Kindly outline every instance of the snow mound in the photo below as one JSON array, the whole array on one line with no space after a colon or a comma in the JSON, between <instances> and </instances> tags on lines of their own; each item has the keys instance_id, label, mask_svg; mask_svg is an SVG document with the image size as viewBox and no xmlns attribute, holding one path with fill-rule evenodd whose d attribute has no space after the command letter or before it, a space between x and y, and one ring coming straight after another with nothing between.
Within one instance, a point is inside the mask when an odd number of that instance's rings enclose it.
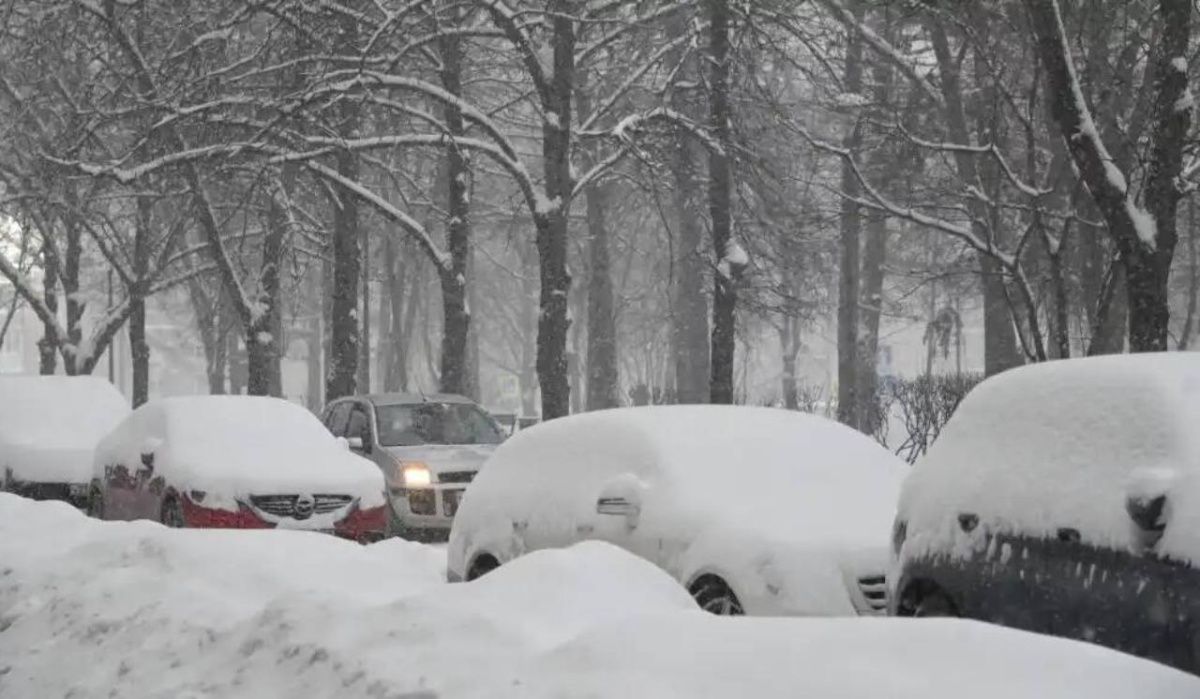
<instances>
[{"instance_id":1,"label":"snow mound","mask_svg":"<svg viewBox=\"0 0 1200 699\"><path fill-rule=\"evenodd\" d=\"M480 692L479 697L643 697L691 699L743 697L818 697L822 699L959 699L1070 698L1113 699L1135 697L1185 697L1200 689L1200 680L1148 662L1091 645L966 620L706 618L702 616L666 615L641 618L636 624L609 625L592 631L518 669L505 691Z\"/></svg>"},{"instance_id":2,"label":"snow mound","mask_svg":"<svg viewBox=\"0 0 1200 699\"><path fill-rule=\"evenodd\" d=\"M607 544L595 543L531 554L471 584L447 585L442 581L443 553L430 547L395 541L363 547L319 534L286 531L172 530L150 522L96 522L60 503L34 503L0 492L0 697L19 699L57 696L168 699L306 697L376 698L381 697L726 697L730 696L931 699L942 696L1003 697L1027 696L1100 699L1135 696L1169 699L1199 696L1200 680L1171 669L1089 645L963 622L760 620L717 619L696 610L683 590L656 568ZM933 677L945 693L930 692Z\"/></svg>"},{"instance_id":3,"label":"snow mound","mask_svg":"<svg viewBox=\"0 0 1200 699\"><path fill-rule=\"evenodd\" d=\"M925 457L917 464L902 493L900 511L909 521L905 556L930 548L953 549L958 512L976 513L990 531L1017 530L1029 534L1052 535L1060 526L1078 529L1084 541L1117 549L1136 545L1137 532L1126 512L1126 498L1158 486L1168 493L1168 524L1158 550L1174 557L1200 562L1200 416L1200 356L1189 352L1061 360L1014 369L985 381L967 396Z\"/></svg>"},{"instance_id":4,"label":"snow mound","mask_svg":"<svg viewBox=\"0 0 1200 699\"><path fill-rule=\"evenodd\" d=\"M91 476L91 453L96 444L130 412L128 403L112 384L102 378L86 376L0 376L0 479L6 469L11 469L15 479L46 482L87 483Z\"/></svg>"}]
</instances>

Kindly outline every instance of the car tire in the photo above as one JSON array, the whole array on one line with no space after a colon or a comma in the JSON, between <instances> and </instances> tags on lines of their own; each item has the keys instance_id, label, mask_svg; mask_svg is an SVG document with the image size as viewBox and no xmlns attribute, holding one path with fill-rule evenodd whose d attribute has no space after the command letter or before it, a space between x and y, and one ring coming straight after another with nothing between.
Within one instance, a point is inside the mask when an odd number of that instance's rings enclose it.
<instances>
[{"instance_id":1,"label":"car tire","mask_svg":"<svg viewBox=\"0 0 1200 699\"><path fill-rule=\"evenodd\" d=\"M958 612L953 602L947 594L940 590L932 590L919 598L913 608L912 617L927 617L931 618L942 617L959 617Z\"/></svg>"},{"instance_id":2,"label":"car tire","mask_svg":"<svg viewBox=\"0 0 1200 699\"><path fill-rule=\"evenodd\" d=\"M186 528L187 526L181 505L177 497L169 497L164 501L160 515L160 522L165 526L172 528Z\"/></svg>"},{"instance_id":3,"label":"car tire","mask_svg":"<svg viewBox=\"0 0 1200 699\"><path fill-rule=\"evenodd\" d=\"M491 572L500 566L499 560L489 554L484 553L476 556L468 569L465 579L468 582L475 580Z\"/></svg>"},{"instance_id":4,"label":"car tire","mask_svg":"<svg viewBox=\"0 0 1200 699\"><path fill-rule=\"evenodd\" d=\"M738 598L729 585L719 577L711 575L705 575L696 580L692 585L689 591L702 610L720 616L740 616L746 614Z\"/></svg>"},{"instance_id":5,"label":"car tire","mask_svg":"<svg viewBox=\"0 0 1200 699\"><path fill-rule=\"evenodd\" d=\"M86 506L86 513L89 517L100 520L104 520L104 498L102 490L93 484L89 489Z\"/></svg>"}]
</instances>

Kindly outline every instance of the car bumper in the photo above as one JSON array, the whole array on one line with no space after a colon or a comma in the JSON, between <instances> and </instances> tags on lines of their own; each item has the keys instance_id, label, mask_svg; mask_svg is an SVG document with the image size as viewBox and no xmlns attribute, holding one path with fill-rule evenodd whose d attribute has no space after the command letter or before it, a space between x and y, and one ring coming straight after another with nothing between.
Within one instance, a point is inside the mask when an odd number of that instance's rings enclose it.
<instances>
[{"instance_id":1,"label":"car bumper","mask_svg":"<svg viewBox=\"0 0 1200 699\"><path fill-rule=\"evenodd\" d=\"M400 530L415 530L447 536L451 527L465 488L465 484L436 484L428 487L414 488L393 488L390 492L391 507L394 514L394 523Z\"/></svg>"},{"instance_id":2,"label":"car bumper","mask_svg":"<svg viewBox=\"0 0 1200 699\"><path fill-rule=\"evenodd\" d=\"M237 511L205 507L185 497L183 501L183 516L187 527L204 528L250 529L275 529L277 525L262 519L248 506L240 503ZM386 505L372 508L360 509L356 507L329 529L315 529L311 530L331 534L362 543L370 543L385 538L388 526L388 509Z\"/></svg>"}]
</instances>

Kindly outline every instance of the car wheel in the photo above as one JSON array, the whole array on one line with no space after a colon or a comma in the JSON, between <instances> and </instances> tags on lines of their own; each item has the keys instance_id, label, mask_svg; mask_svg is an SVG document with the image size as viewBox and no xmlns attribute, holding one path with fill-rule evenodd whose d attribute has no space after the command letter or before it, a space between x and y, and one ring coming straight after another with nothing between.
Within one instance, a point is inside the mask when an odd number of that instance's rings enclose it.
<instances>
[{"instance_id":1,"label":"car wheel","mask_svg":"<svg viewBox=\"0 0 1200 699\"><path fill-rule=\"evenodd\" d=\"M498 568L500 564L498 560L489 554L480 554L474 559L469 568L466 577L466 581L472 581L477 579Z\"/></svg>"},{"instance_id":2,"label":"car wheel","mask_svg":"<svg viewBox=\"0 0 1200 699\"><path fill-rule=\"evenodd\" d=\"M703 610L716 615L727 616L737 616L744 615L744 610L737 596L725 581L718 577L710 575L704 575L691 585L690 592L697 603Z\"/></svg>"},{"instance_id":3,"label":"car wheel","mask_svg":"<svg viewBox=\"0 0 1200 699\"><path fill-rule=\"evenodd\" d=\"M179 500L174 497L169 497L164 502L160 516L160 520L163 525L172 528L185 528L187 525Z\"/></svg>"},{"instance_id":4,"label":"car wheel","mask_svg":"<svg viewBox=\"0 0 1200 699\"><path fill-rule=\"evenodd\" d=\"M917 617L955 617L959 616L954 604L946 594L938 589L922 595L913 609L912 616Z\"/></svg>"},{"instance_id":5,"label":"car wheel","mask_svg":"<svg viewBox=\"0 0 1200 699\"><path fill-rule=\"evenodd\" d=\"M86 512L89 517L102 520L104 519L104 499L102 489L93 485L89 490L87 501L87 505Z\"/></svg>"}]
</instances>

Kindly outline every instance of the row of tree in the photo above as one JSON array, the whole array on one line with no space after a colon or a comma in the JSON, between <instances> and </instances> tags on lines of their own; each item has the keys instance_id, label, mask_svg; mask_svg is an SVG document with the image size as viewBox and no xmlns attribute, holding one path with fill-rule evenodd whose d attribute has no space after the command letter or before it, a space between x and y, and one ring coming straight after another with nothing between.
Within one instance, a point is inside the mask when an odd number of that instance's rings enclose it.
<instances>
[{"instance_id":1,"label":"row of tree","mask_svg":"<svg viewBox=\"0 0 1200 699\"><path fill-rule=\"evenodd\" d=\"M1200 273L1190 195L1197 170L1187 67L1193 55L1190 0L970 0L950 5L912 0L104 0L5 0L0 5L0 273L43 324L41 370L91 373L117 333L126 328L132 350L135 403L150 394L147 300L167 296L187 298L214 392L227 390L231 355L244 355L246 392L279 394L280 362L294 338L303 339L326 399L378 387L404 389L425 373L445 391L479 395L481 365L516 376L527 410L537 390L546 418L620 404L635 384L667 401L728 402L750 399L751 358L769 346L781 403L800 406L802 360L819 346L827 316L835 330L838 419L872 433L879 430L877 358L885 325L925 322L930 351L962 323L962 299L981 310L987 374L1029 361L1096 353L1187 348L1195 332ZM1176 259L1181 220L1187 255ZM97 293L110 274L118 292Z\"/></svg>"}]
</instances>

